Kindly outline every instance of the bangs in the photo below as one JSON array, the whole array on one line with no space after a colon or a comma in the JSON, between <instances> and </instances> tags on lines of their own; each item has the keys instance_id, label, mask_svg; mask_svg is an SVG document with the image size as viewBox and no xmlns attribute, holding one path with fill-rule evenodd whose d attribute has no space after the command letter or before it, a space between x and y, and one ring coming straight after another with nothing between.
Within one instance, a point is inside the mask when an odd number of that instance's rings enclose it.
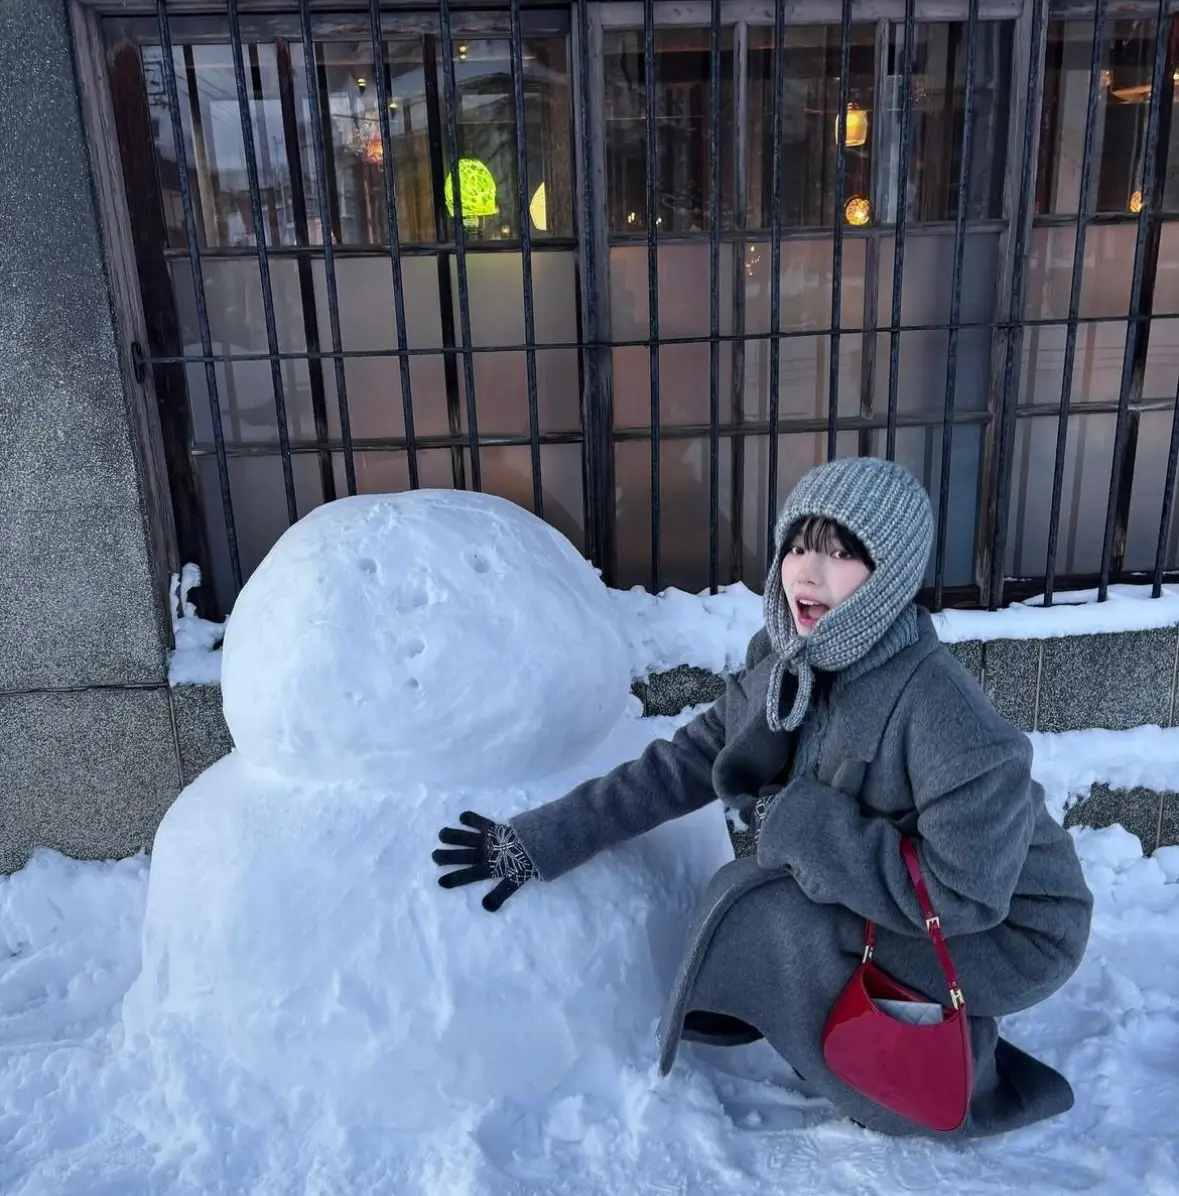
<instances>
[{"instance_id":1,"label":"bangs","mask_svg":"<svg viewBox=\"0 0 1179 1196\"><path fill-rule=\"evenodd\" d=\"M798 540L807 551L828 553L841 549L871 569L874 565L864 545L856 536L834 520L821 516L811 516L800 520L792 526L784 542L786 547Z\"/></svg>"}]
</instances>

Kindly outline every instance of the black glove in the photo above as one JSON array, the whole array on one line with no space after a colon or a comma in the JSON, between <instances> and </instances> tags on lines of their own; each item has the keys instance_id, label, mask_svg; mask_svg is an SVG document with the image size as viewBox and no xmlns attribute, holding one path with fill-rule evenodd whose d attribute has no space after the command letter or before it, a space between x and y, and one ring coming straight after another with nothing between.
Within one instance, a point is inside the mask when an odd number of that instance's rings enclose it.
<instances>
[{"instance_id":1,"label":"black glove","mask_svg":"<svg viewBox=\"0 0 1179 1196\"><path fill-rule=\"evenodd\" d=\"M495 823L471 811L465 811L458 816L461 823L475 829L466 831L448 827L441 829L438 837L442 843L455 846L453 850L436 849L432 854L433 861L440 865L465 865L439 876L438 884L447 889L483 880L499 879L500 883L483 897L482 905L489 912L496 912L509 897L528 880L538 878L539 874L513 829L509 825Z\"/></svg>"}]
</instances>

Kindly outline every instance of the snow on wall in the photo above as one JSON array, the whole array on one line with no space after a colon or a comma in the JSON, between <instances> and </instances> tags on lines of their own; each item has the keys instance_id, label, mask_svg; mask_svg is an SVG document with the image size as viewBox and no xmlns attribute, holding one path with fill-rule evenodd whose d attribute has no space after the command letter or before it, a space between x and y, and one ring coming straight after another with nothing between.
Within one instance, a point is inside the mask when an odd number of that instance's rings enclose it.
<instances>
[{"instance_id":1,"label":"snow on wall","mask_svg":"<svg viewBox=\"0 0 1179 1196\"><path fill-rule=\"evenodd\" d=\"M692 594L672 587L655 596L641 588L608 591L626 628L634 679L681 665L697 666L719 674L741 667L746 643L762 625L762 598L740 582L720 589L716 595ZM935 627L942 642L1039 639L1150 630L1179 626L1179 587L1167 585L1159 599L1150 598L1151 586L1110 586L1107 602L1098 603L1096 590L1057 594L1050 608L1039 597L996 611L947 610L934 616ZM200 584L200 570L188 564L179 579L173 576L175 648L170 661L169 684L219 684L221 662L219 648L226 625L199 619L187 595Z\"/></svg>"}]
</instances>

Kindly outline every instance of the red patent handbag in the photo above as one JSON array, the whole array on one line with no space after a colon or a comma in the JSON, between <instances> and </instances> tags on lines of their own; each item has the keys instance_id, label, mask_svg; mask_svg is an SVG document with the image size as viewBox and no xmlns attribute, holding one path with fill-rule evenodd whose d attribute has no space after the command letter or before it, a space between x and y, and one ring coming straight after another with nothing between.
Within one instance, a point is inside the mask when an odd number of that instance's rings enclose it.
<instances>
[{"instance_id":1,"label":"red patent handbag","mask_svg":"<svg viewBox=\"0 0 1179 1196\"><path fill-rule=\"evenodd\" d=\"M905 1015L905 1004L930 1007L930 999L891 978L872 962L877 929L872 921L866 922L864 958L833 1007L822 1033L822 1053L831 1071L863 1096L904 1118L935 1132L955 1132L966 1120L973 1088L973 1055L964 997L910 839L902 839L901 848L929 934L947 980L951 1008L933 1010L935 1020L916 1025L879 1007L878 1002L892 1003L898 1014Z\"/></svg>"}]
</instances>

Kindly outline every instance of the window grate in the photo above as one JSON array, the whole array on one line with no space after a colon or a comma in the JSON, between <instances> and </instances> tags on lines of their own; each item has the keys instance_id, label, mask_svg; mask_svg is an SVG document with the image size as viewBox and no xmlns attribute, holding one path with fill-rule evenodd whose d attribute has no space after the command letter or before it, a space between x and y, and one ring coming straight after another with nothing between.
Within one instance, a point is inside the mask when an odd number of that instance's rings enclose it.
<instances>
[{"instance_id":1,"label":"window grate","mask_svg":"<svg viewBox=\"0 0 1179 1196\"><path fill-rule=\"evenodd\" d=\"M1166 0L1076 10L963 0L921 20L914 0L883 9L848 0L826 8L828 25L784 2L539 6L517 0L469 11L444 0L413 12L371 0L364 15L326 10L311 0L267 5L156 0L151 18L134 11L106 20L108 61L142 289L157 304L139 360L159 404L181 552L206 570L222 614L269 546L293 519L342 494L426 486L482 488L518 500L577 541L611 584L697 589L762 578L779 499L807 466L841 455L873 453L904 461L930 489L938 523L925 600L995 606L1038 586L1048 603L1067 586L1151 582L1155 596L1179 568L1174 501L1179 459L1179 146L1173 151L1179 25Z\"/></svg>"}]
</instances>

